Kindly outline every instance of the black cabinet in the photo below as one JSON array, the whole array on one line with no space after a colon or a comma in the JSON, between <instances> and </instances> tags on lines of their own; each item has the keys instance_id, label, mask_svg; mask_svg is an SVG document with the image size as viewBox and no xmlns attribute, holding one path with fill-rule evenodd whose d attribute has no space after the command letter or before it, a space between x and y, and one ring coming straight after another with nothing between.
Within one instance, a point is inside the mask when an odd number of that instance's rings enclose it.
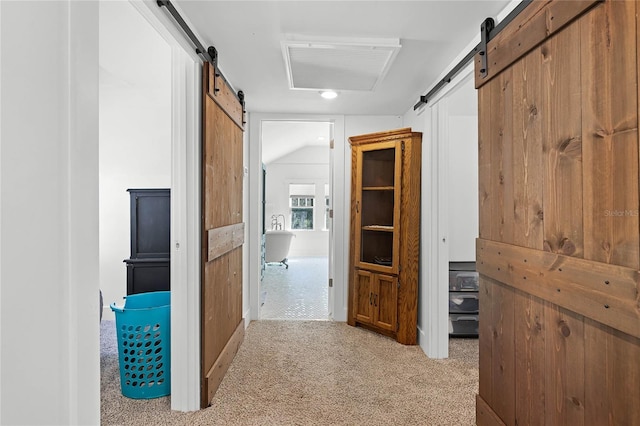
<instances>
[{"instance_id":1,"label":"black cabinet","mask_svg":"<svg viewBox=\"0 0 640 426\"><path fill-rule=\"evenodd\" d=\"M127 268L127 295L146 292L170 290L170 189L128 189L130 196L130 221L131 257L124 260Z\"/></svg>"}]
</instances>

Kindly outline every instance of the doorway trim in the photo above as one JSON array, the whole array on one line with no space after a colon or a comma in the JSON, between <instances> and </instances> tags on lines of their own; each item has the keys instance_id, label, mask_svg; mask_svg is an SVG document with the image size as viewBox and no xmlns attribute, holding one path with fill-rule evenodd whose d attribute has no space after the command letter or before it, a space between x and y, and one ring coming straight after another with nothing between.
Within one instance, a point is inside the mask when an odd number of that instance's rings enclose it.
<instances>
[{"instance_id":1,"label":"doorway trim","mask_svg":"<svg viewBox=\"0 0 640 426\"><path fill-rule=\"evenodd\" d=\"M448 176L449 144L449 118L448 98L473 76L474 68L472 63L467 66L446 86L437 95L426 107L424 113L429 114L430 127L426 131L432 142L425 151L422 180L424 184L422 202L423 216L421 246L426 248L422 257L421 278L423 292L420 298L424 307L420 310L425 312L425 322L419 332L420 345L427 356L431 358L446 358L450 355L448 350L449 332L449 312L448 308L449 292L448 282L449 260L449 234L448 211L449 207L448 194L449 187Z\"/></svg>"},{"instance_id":2,"label":"doorway trim","mask_svg":"<svg viewBox=\"0 0 640 426\"><path fill-rule=\"evenodd\" d=\"M171 409L178 411L195 411L200 409L200 196L201 109L202 62L188 41L156 3L137 0L128 0L171 47L172 132L171 137L172 166L171 187L171 357Z\"/></svg>"},{"instance_id":3,"label":"doorway trim","mask_svg":"<svg viewBox=\"0 0 640 426\"><path fill-rule=\"evenodd\" d=\"M249 273L243 289L249 293L249 306L244 307L245 317L254 320L259 320L260 299L259 295L260 279L261 223L260 207L262 202L262 135L261 130L263 121L312 121L333 122L334 128L333 176L333 208L334 212L333 223L334 234L333 259L330 259L334 266L333 288L334 298L333 305L328 308L333 314L331 319L335 321L347 321L348 233L349 219L345 214L349 193L345 191L346 186L346 170L350 169L350 155L346 155L345 138L344 115L249 113L249 188L248 195L245 199L249 208L249 217L247 221L247 227L249 259Z\"/></svg>"}]
</instances>

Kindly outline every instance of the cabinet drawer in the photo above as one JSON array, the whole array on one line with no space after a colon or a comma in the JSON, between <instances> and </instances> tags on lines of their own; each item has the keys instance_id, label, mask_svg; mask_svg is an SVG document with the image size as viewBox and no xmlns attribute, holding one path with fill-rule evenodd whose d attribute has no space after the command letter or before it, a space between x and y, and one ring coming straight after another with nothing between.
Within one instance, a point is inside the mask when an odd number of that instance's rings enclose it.
<instances>
[{"instance_id":1,"label":"cabinet drawer","mask_svg":"<svg viewBox=\"0 0 640 426\"><path fill-rule=\"evenodd\" d=\"M449 335L470 336L478 336L479 318L477 314L449 314Z\"/></svg>"},{"instance_id":2,"label":"cabinet drawer","mask_svg":"<svg viewBox=\"0 0 640 426\"><path fill-rule=\"evenodd\" d=\"M477 292L449 292L449 313L477 313L479 308L479 300Z\"/></svg>"},{"instance_id":3,"label":"cabinet drawer","mask_svg":"<svg viewBox=\"0 0 640 426\"><path fill-rule=\"evenodd\" d=\"M449 289L452 291L479 291L478 278L478 273L471 271L449 271Z\"/></svg>"}]
</instances>

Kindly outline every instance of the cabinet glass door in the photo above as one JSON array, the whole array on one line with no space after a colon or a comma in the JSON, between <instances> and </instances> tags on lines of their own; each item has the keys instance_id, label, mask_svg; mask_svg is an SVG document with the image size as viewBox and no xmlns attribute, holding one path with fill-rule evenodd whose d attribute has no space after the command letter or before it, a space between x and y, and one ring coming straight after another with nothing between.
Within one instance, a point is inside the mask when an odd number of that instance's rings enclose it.
<instances>
[{"instance_id":1,"label":"cabinet glass door","mask_svg":"<svg viewBox=\"0 0 640 426\"><path fill-rule=\"evenodd\" d=\"M369 147L363 147L359 154L359 171L358 191L356 203L356 219L360 231L359 258L360 264L367 264L366 268L387 272L397 273L398 243L399 226L398 228L400 184L400 166L401 154L397 142L391 142Z\"/></svg>"}]
</instances>

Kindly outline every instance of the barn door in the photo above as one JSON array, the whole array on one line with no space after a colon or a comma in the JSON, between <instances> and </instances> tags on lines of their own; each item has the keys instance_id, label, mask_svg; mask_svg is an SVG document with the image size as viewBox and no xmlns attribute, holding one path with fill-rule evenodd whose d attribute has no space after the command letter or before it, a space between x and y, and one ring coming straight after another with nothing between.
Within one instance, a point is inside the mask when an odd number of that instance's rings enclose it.
<instances>
[{"instance_id":1,"label":"barn door","mask_svg":"<svg viewBox=\"0 0 640 426\"><path fill-rule=\"evenodd\" d=\"M476 66L476 85L479 89L479 159L480 237L477 244L477 266L481 275L479 395L477 399L477 425L640 425L640 264L638 114L638 3L634 1L535 1L488 44L488 76Z\"/></svg>"},{"instance_id":2,"label":"barn door","mask_svg":"<svg viewBox=\"0 0 640 426\"><path fill-rule=\"evenodd\" d=\"M203 408L209 405L212 398L244 338L244 321L242 317L242 247L244 240L244 226L242 214L243 180L243 106L230 87L214 66L205 62L203 70L203 134L202 157L202 248L201 297L201 404Z\"/></svg>"}]
</instances>

